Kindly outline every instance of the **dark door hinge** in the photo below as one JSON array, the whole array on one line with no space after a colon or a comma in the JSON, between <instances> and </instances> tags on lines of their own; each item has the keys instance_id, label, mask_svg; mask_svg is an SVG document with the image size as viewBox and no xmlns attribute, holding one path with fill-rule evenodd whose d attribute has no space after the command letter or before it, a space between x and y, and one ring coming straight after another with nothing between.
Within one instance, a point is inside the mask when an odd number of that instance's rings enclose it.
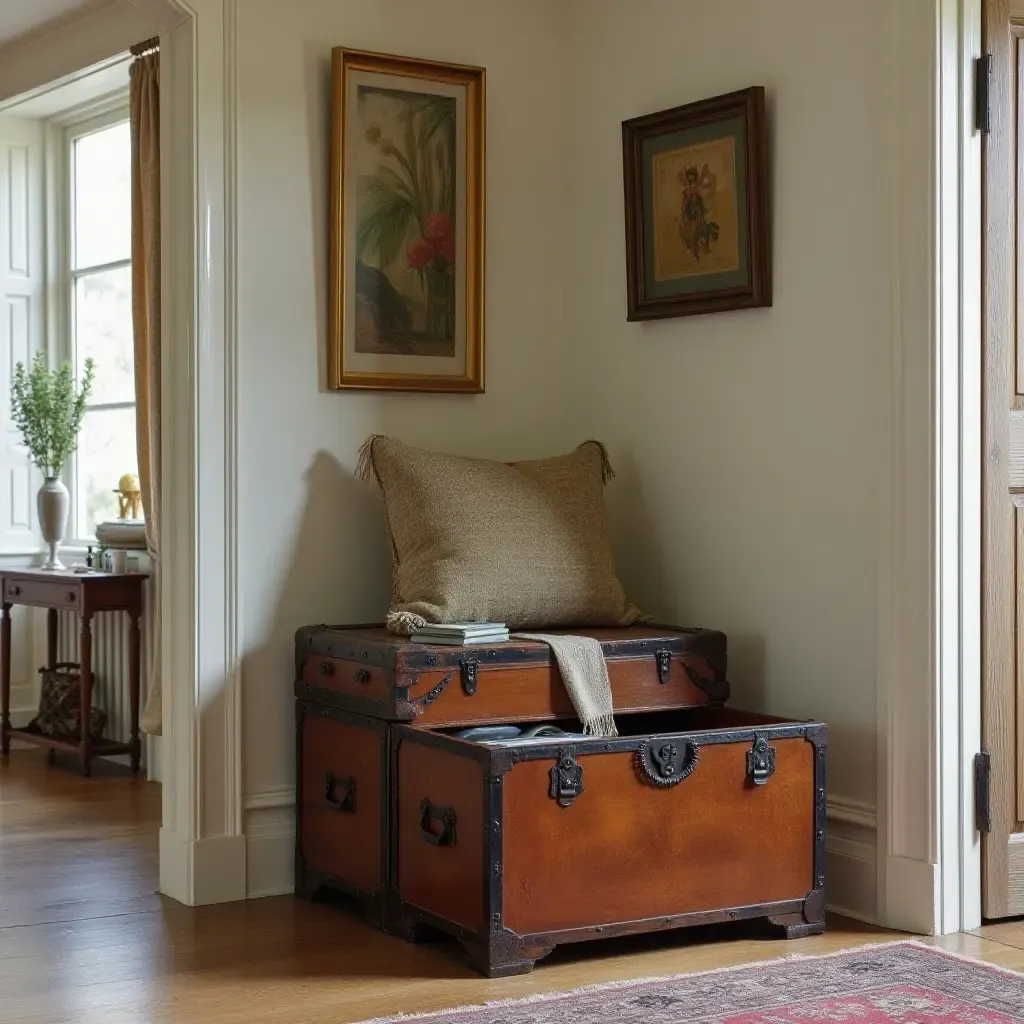
<instances>
[{"instance_id":1,"label":"dark door hinge","mask_svg":"<svg viewBox=\"0 0 1024 1024\"><path fill-rule=\"evenodd\" d=\"M992 111L991 106L991 85L993 70L993 54L984 54L975 60L975 129L985 135L991 134Z\"/></svg>"},{"instance_id":2,"label":"dark door hinge","mask_svg":"<svg viewBox=\"0 0 1024 1024\"><path fill-rule=\"evenodd\" d=\"M986 833L991 832L991 755L987 752L981 752L975 755L974 764L974 784L975 818L976 827L979 832Z\"/></svg>"}]
</instances>

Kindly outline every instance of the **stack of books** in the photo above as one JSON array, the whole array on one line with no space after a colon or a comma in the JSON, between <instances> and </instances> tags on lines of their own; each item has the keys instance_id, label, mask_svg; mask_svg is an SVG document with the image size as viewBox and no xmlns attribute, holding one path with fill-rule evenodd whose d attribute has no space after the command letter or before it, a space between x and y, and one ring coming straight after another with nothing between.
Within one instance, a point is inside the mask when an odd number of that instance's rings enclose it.
<instances>
[{"instance_id":1,"label":"stack of books","mask_svg":"<svg viewBox=\"0 0 1024 1024\"><path fill-rule=\"evenodd\" d=\"M445 624L428 624L420 628L411 636L411 640L417 643L451 645L466 645L500 643L509 640L509 631L504 623L488 622L465 622Z\"/></svg>"}]
</instances>

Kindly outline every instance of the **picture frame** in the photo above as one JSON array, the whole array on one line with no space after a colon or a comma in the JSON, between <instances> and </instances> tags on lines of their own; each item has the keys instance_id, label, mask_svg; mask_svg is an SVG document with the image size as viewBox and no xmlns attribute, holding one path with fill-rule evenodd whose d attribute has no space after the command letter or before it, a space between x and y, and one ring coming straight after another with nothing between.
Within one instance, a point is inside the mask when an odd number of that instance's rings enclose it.
<instances>
[{"instance_id":1,"label":"picture frame","mask_svg":"<svg viewBox=\"0 0 1024 1024\"><path fill-rule=\"evenodd\" d=\"M627 321L639 321L772 305L772 269L764 87L753 87L627 120L622 123L624 174L627 290Z\"/></svg>"},{"instance_id":2,"label":"picture frame","mask_svg":"<svg viewBox=\"0 0 1024 1024\"><path fill-rule=\"evenodd\" d=\"M329 342L328 381L330 388L479 393L484 392L485 69L337 47L332 50L332 125Z\"/></svg>"}]
</instances>

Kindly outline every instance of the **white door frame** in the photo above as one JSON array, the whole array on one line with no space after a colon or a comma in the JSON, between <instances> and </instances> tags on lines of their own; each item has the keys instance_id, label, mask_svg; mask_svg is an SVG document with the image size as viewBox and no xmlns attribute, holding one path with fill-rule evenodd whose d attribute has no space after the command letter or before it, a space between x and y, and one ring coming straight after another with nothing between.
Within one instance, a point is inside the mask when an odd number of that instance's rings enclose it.
<instances>
[{"instance_id":1,"label":"white door frame","mask_svg":"<svg viewBox=\"0 0 1024 1024\"><path fill-rule=\"evenodd\" d=\"M165 781L163 825L160 838L160 890L188 906L246 898L246 855L243 814L240 664L240 609L237 585L237 322L235 240L235 44L236 0L173 0L186 19L161 39L161 92L169 115L163 129L164 232L163 415L163 618L164 733L172 750Z\"/></svg>"},{"instance_id":2,"label":"white door frame","mask_svg":"<svg viewBox=\"0 0 1024 1024\"><path fill-rule=\"evenodd\" d=\"M890 372L889 487L880 574L878 913L880 923L921 933L948 933L980 925L980 845L973 824L973 756L980 747L981 400L980 141L974 126L973 66L980 47L981 0L902 0L892 5L890 41L891 100L895 111L888 145L896 156L891 210L896 261Z\"/></svg>"},{"instance_id":3,"label":"white door frame","mask_svg":"<svg viewBox=\"0 0 1024 1024\"><path fill-rule=\"evenodd\" d=\"M938 166L937 307L938 379L937 495L938 507L938 771L939 787L938 848L941 871L939 908L935 930L942 934L975 928L981 924L981 841L974 822L973 762L981 747L982 661L982 424L983 402L982 347L982 199L981 137L975 123L974 66L981 52L982 0L940 0L938 82Z\"/></svg>"}]
</instances>

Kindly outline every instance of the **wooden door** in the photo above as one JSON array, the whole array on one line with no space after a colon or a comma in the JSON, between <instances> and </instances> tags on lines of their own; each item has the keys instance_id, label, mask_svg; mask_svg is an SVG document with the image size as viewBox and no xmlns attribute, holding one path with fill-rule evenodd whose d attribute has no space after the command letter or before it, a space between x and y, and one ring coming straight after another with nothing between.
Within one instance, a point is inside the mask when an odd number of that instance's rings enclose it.
<instances>
[{"instance_id":1,"label":"wooden door","mask_svg":"<svg viewBox=\"0 0 1024 1024\"><path fill-rule=\"evenodd\" d=\"M983 832L983 914L990 919L1024 914L1024 529L1024 315L1024 206L1021 185L1024 180L1024 102L1024 0L985 0L984 51L992 56L990 82L990 131L983 139L984 438L983 443L983 742L990 757L989 828Z\"/></svg>"}]
</instances>

